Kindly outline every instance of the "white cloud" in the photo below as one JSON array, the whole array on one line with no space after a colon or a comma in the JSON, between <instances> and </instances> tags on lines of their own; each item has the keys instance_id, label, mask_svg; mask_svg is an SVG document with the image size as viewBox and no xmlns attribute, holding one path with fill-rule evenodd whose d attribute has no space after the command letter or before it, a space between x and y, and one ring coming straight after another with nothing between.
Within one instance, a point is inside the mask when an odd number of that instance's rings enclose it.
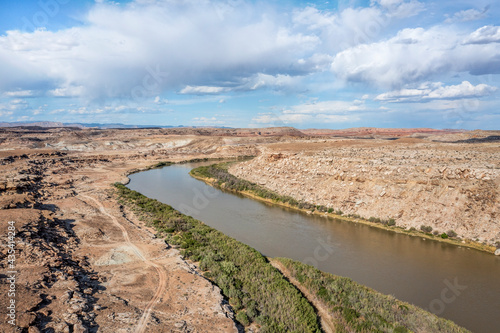
<instances>
[{"instance_id":1,"label":"white cloud","mask_svg":"<svg viewBox=\"0 0 500 333\"><path fill-rule=\"evenodd\" d=\"M295 125L306 123L315 123L319 124L324 123L343 123L359 121L360 117L357 115L340 115L318 114L280 114L279 116L272 114L261 114L251 120L258 126L261 125L272 126Z\"/></svg>"},{"instance_id":2,"label":"white cloud","mask_svg":"<svg viewBox=\"0 0 500 333\"><path fill-rule=\"evenodd\" d=\"M29 103L22 99L12 99L14 100L10 100L8 105L4 106L4 108L15 111L21 110L25 110L29 108Z\"/></svg>"},{"instance_id":3,"label":"white cloud","mask_svg":"<svg viewBox=\"0 0 500 333\"><path fill-rule=\"evenodd\" d=\"M3 96L6 97L30 97L34 95L34 92L31 90L18 90L16 91L8 91L3 93Z\"/></svg>"},{"instance_id":4,"label":"white cloud","mask_svg":"<svg viewBox=\"0 0 500 333\"><path fill-rule=\"evenodd\" d=\"M306 103L293 106L278 113L262 113L252 119L255 124L273 125L274 126L291 124L314 123L339 123L354 122L360 120L359 113L367 110L363 100L355 100L351 102L345 101L329 101Z\"/></svg>"},{"instance_id":5,"label":"white cloud","mask_svg":"<svg viewBox=\"0 0 500 333\"><path fill-rule=\"evenodd\" d=\"M297 76L284 75L280 74L276 75L270 75L261 73L257 73L251 77L246 80L247 81L240 86L235 89L240 90L255 90L263 88L270 88L274 90L281 90L285 88L290 89L298 86L301 80L301 77Z\"/></svg>"},{"instance_id":6,"label":"white cloud","mask_svg":"<svg viewBox=\"0 0 500 333\"><path fill-rule=\"evenodd\" d=\"M58 97L77 97L81 96L84 92L84 87L82 86L64 86L66 87L57 88L49 91L48 94L49 96Z\"/></svg>"},{"instance_id":7,"label":"white cloud","mask_svg":"<svg viewBox=\"0 0 500 333\"><path fill-rule=\"evenodd\" d=\"M200 94L198 95L207 94L216 94L224 92L228 90L229 89L224 87L204 86L190 86L188 85L179 92L181 94Z\"/></svg>"},{"instance_id":8,"label":"white cloud","mask_svg":"<svg viewBox=\"0 0 500 333\"><path fill-rule=\"evenodd\" d=\"M153 102L154 102L154 104L160 105L164 105L169 103L170 102L166 99L162 99L160 96L156 96Z\"/></svg>"},{"instance_id":9,"label":"white cloud","mask_svg":"<svg viewBox=\"0 0 500 333\"><path fill-rule=\"evenodd\" d=\"M496 43L500 43L500 26L485 26L478 29L472 33L465 39L464 44L483 44Z\"/></svg>"},{"instance_id":10,"label":"white cloud","mask_svg":"<svg viewBox=\"0 0 500 333\"><path fill-rule=\"evenodd\" d=\"M488 7L484 9L486 10L481 11L474 9L463 10L456 13L451 17L447 18L445 21L446 23L463 22L478 20L484 18L488 9Z\"/></svg>"},{"instance_id":11,"label":"white cloud","mask_svg":"<svg viewBox=\"0 0 500 333\"><path fill-rule=\"evenodd\" d=\"M287 110L282 111L285 114L334 114L341 113L343 114L355 111L361 111L366 110L366 105L365 107L364 101L356 100L352 102L342 101L327 101L311 103L307 103L294 106Z\"/></svg>"},{"instance_id":12,"label":"white cloud","mask_svg":"<svg viewBox=\"0 0 500 333\"><path fill-rule=\"evenodd\" d=\"M372 0L371 3L379 5L388 11L390 16L393 16L398 18L402 18L414 16L425 10L424 4L416 0L405 1L403 0Z\"/></svg>"},{"instance_id":13,"label":"white cloud","mask_svg":"<svg viewBox=\"0 0 500 333\"><path fill-rule=\"evenodd\" d=\"M458 99L487 96L491 94L497 90L497 88L484 84L473 85L467 81L463 81L462 84L446 86L439 82L437 83L425 83L416 88L407 88L384 93L379 95L374 99L379 101L394 102L423 101L435 99Z\"/></svg>"},{"instance_id":14,"label":"white cloud","mask_svg":"<svg viewBox=\"0 0 500 333\"><path fill-rule=\"evenodd\" d=\"M39 108L33 110L32 113L34 115L38 115L44 112L45 111L43 107L41 106L37 107Z\"/></svg>"},{"instance_id":15,"label":"white cloud","mask_svg":"<svg viewBox=\"0 0 500 333\"><path fill-rule=\"evenodd\" d=\"M215 117L209 117L211 118L205 117L196 117L192 119L192 120L195 125L202 126L218 126L223 125L226 123L224 121L220 120L219 120Z\"/></svg>"},{"instance_id":16,"label":"white cloud","mask_svg":"<svg viewBox=\"0 0 500 333\"><path fill-rule=\"evenodd\" d=\"M346 50L337 54L332 64L331 69L338 77L347 81L360 82L367 82L374 85L389 87L402 86L406 84L429 80L440 75L461 72L468 72L475 75L500 73L500 44L480 45L482 44L466 45L462 42L466 36L458 34L455 30L438 26L428 29L419 28L402 30L394 37L388 40L370 44L360 45Z\"/></svg>"},{"instance_id":17,"label":"white cloud","mask_svg":"<svg viewBox=\"0 0 500 333\"><path fill-rule=\"evenodd\" d=\"M239 82L234 82L230 87L208 86L191 86L189 85L183 88L179 93L182 94L203 95L218 94L234 91L248 91L262 89L269 89L277 91L284 90L295 90L300 84L302 77L298 76L283 75L281 74L273 75L258 73L243 79Z\"/></svg>"},{"instance_id":18,"label":"white cloud","mask_svg":"<svg viewBox=\"0 0 500 333\"><path fill-rule=\"evenodd\" d=\"M323 12L313 7L308 7L304 9L295 11L293 17L293 23L298 27L312 32L320 38L321 42L317 47L318 54L314 60L310 59L313 67L320 68L325 68L325 60L330 62L328 54L333 54L341 50L357 45L370 42L380 37L379 36L390 23L391 19L383 9L377 7L357 8L346 8L340 12Z\"/></svg>"},{"instance_id":19,"label":"white cloud","mask_svg":"<svg viewBox=\"0 0 500 333\"><path fill-rule=\"evenodd\" d=\"M282 14L269 5L255 5L247 2L189 1L134 1L123 6L109 2L97 3L90 10L82 26L54 32L40 29L30 34L12 30L0 37L0 89L9 91L19 87L26 91L31 86L43 86L54 95L68 95L63 92L68 87L86 87L79 95L90 98L113 97L153 97L166 90L180 90L184 87L216 87L215 82L224 82L223 86L234 86L263 71L270 75L295 75L306 69L298 61L303 58L311 66L322 57L310 60L315 48L321 41L315 34L301 32L282 20Z\"/></svg>"}]
</instances>

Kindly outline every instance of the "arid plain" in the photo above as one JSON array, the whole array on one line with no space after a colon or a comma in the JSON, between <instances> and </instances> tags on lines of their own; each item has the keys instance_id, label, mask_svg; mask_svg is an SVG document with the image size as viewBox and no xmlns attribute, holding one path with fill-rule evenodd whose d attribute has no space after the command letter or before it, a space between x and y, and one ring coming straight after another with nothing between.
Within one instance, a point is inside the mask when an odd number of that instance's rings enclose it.
<instances>
[{"instance_id":1,"label":"arid plain","mask_svg":"<svg viewBox=\"0 0 500 333\"><path fill-rule=\"evenodd\" d=\"M195 128L151 129L95 129L27 127L0 129L0 243L0 260L2 272L6 270L8 221L14 221L16 230L17 310L17 326L19 332L135 332L237 332L231 309L224 300L220 290L202 275L195 263L184 260L179 251L155 236L155 231L117 201L112 184L127 181L127 174L166 161L183 161L198 158L231 158L256 155L252 160L234 165L229 172L296 199L342 211L344 215L394 220L397 226L407 229L428 226L439 233L455 232L458 242L474 242L492 253L500 240L499 203L500 173L500 133L492 131L441 131L426 129L403 130L371 129L367 128L338 131L298 130L290 128L246 129ZM1 285L0 303L7 304L6 285ZM0 330L6 332L11 327L2 321ZM0 313L4 318L6 309L2 307Z\"/></svg>"}]
</instances>

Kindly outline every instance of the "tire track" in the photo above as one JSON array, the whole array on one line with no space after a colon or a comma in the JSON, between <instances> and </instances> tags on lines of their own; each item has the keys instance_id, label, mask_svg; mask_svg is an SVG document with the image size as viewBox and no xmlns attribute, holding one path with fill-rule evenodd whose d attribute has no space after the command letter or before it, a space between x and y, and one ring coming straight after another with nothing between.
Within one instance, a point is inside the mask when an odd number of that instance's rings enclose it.
<instances>
[{"instance_id":1,"label":"tire track","mask_svg":"<svg viewBox=\"0 0 500 333\"><path fill-rule=\"evenodd\" d=\"M123 225L119 223L116 217L108 213L102 203L93 197L86 195L80 195L94 202L98 206L101 213L111 219L115 225L119 227L126 242L132 249L139 259L149 266L153 266L158 274L159 280L157 289L153 297L146 306L140 319L136 327L135 333L142 333L146 331L148 321L151 313L155 305L161 297L161 296L166 290L168 277L163 267L145 258L145 257L138 247L130 240L127 230Z\"/></svg>"},{"instance_id":2,"label":"tire track","mask_svg":"<svg viewBox=\"0 0 500 333\"><path fill-rule=\"evenodd\" d=\"M317 310L317 314L320 320L322 330L326 333L333 333L336 331L334 322L331 317L327 308L306 288L290 274L290 273L278 260L274 260L271 258L269 258L271 265L277 269L296 287Z\"/></svg>"}]
</instances>

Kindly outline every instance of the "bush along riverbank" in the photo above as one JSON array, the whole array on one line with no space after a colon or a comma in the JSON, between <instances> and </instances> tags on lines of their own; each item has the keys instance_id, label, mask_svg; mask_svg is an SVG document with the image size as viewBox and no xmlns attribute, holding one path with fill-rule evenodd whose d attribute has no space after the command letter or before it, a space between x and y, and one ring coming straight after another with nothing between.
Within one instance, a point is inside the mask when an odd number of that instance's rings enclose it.
<instances>
[{"instance_id":1,"label":"bush along riverbank","mask_svg":"<svg viewBox=\"0 0 500 333\"><path fill-rule=\"evenodd\" d=\"M344 215L342 211L330 207L320 206L297 200L289 196L285 196L269 190L259 185L237 177L229 173L228 169L231 164L236 162L225 162L212 165L199 167L191 170L190 175L211 185L220 189L239 193L255 199L288 207L309 213L327 216L338 219L357 223L361 223L386 230L438 241L471 248L491 253L495 252L495 247L490 246L468 240L459 239L453 230L441 234L435 233L431 233L426 226L422 226L421 231L414 228L408 229L397 226L397 222L394 218L386 220L374 217L364 218L358 215Z\"/></svg>"},{"instance_id":2,"label":"bush along riverbank","mask_svg":"<svg viewBox=\"0 0 500 333\"><path fill-rule=\"evenodd\" d=\"M311 266L285 258L276 258L288 272L291 277L296 280L312 294L323 306L327 308L330 316L335 320L336 332L443 332L451 333L460 332L470 332L464 328L461 328L451 321L438 317L415 306L398 300L391 296L384 295L349 279L322 272Z\"/></svg>"},{"instance_id":3,"label":"bush along riverbank","mask_svg":"<svg viewBox=\"0 0 500 333\"><path fill-rule=\"evenodd\" d=\"M200 268L206 277L220 288L235 312L237 321L245 327L254 323L259 326L261 332L321 332L315 310L305 297L276 269L259 252L248 246L235 240L191 217L182 214L170 206L131 190L121 184L115 184L119 202L133 210L137 216L143 219L156 229L159 237L164 237L167 242L181 249L181 254L186 258L199 263Z\"/></svg>"},{"instance_id":4,"label":"bush along riverbank","mask_svg":"<svg viewBox=\"0 0 500 333\"><path fill-rule=\"evenodd\" d=\"M122 184L115 183L116 193L119 203L128 207L140 218L156 229L158 237L164 238L167 243L179 248L184 257L197 263L204 276L219 287L234 311L236 321L244 326L257 328L261 332L321 332L320 321L316 310L312 305L319 300L328 310L328 318L333 322L336 332L469 332L450 321L438 317L415 306L397 300L354 282L348 278L339 277L319 271L313 267L289 259L279 258L272 261L279 261L289 273L284 275L256 250L220 232L189 216L184 215L170 206L131 190ZM291 277L301 284L296 288L285 276ZM300 293L305 287L308 292Z\"/></svg>"}]
</instances>

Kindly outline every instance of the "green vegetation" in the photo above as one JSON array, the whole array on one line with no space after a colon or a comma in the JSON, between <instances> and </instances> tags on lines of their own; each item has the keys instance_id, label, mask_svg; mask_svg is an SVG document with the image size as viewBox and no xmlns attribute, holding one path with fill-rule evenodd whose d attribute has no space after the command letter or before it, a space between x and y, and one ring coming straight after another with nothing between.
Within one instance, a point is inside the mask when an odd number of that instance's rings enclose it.
<instances>
[{"instance_id":1,"label":"green vegetation","mask_svg":"<svg viewBox=\"0 0 500 333\"><path fill-rule=\"evenodd\" d=\"M446 233L448 237L449 236L451 238L456 238L457 236L456 232L452 230L448 230Z\"/></svg>"},{"instance_id":2,"label":"green vegetation","mask_svg":"<svg viewBox=\"0 0 500 333\"><path fill-rule=\"evenodd\" d=\"M137 215L155 227L158 232L158 236L163 236L169 243L180 247L183 256L199 263L199 267L204 271L204 275L220 288L236 313L236 320L243 325L249 325L252 321L261 326L261 332L320 332L318 321L313 308L294 286L287 281L259 252L244 244L235 240L191 217L182 214L170 206L131 190L117 182L116 187L120 203L128 206L134 210Z\"/></svg>"},{"instance_id":3,"label":"green vegetation","mask_svg":"<svg viewBox=\"0 0 500 333\"><path fill-rule=\"evenodd\" d=\"M343 332L469 332L465 329L460 327L448 320L440 318L415 306L398 300L390 296L384 295L344 277L340 277L319 271L313 267L285 258L278 258L294 278L304 286L326 306L332 317L336 319L336 332Z\"/></svg>"},{"instance_id":4,"label":"green vegetation","mask_svg":"<svg viewBox=\"0 0 500 333\"><path fill-rule=\"evenodd\" d=\"M428 233L432 232L433 228L430 226L425 226L423 225L420 227L421 231L422 231L426 233Z\"/></svg>"}]
</instances>

